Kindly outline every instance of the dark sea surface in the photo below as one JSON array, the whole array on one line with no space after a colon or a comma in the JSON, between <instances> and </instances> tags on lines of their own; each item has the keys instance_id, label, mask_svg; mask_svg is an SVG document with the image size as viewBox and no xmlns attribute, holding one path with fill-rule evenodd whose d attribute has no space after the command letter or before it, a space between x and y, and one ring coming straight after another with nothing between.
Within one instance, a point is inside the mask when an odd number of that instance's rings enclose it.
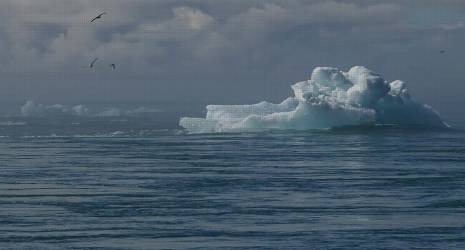
<instances>
[{"instance_id":1,"label":"dark sea surface","mask_svg":"<svg viewBox=\"0 0 465 250\"><path fill-rule=\"evenodd\" d=\"M447 130L389 127L364 127L333 130L188 135L175 126L181 113L168 111L134 115L77 117L69 115L26 117L11 112L0 117L0 249L465 249L465 132L459 125ZM459 116L450 119L459 122Z\"/></svg>"}]
</instances>

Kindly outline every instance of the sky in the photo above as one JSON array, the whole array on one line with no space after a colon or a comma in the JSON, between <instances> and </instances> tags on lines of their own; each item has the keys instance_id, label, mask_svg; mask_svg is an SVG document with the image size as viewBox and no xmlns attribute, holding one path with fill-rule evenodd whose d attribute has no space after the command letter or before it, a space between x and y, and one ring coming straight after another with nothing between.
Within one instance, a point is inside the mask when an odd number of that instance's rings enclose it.
<instances>
[{"instance_id":1,"label":"sky","mask_svg":"<svg viewBox=\"0 0 465 250\"><path fill-rule=\"evenodd\" d=\"M0 102L24 102L31 99L44 103L137 102L200 102L222 104L255 103L263 100L280 101L291 94L290 84L308 79L313 68L319 66L331 66L346 70L355 65L363 65L377 72L390 81L400 79L406 81L411 93L418 100L438 106L442 109L451 108L459 109L457 104L464 104L465 82L465 1L459 0L331 0L327 1L313 0L107 0L1 0L0 5ZM102 11L108 12L102 19L90 23L91 19ZM100 58L93 69L85 68L96 57ZM117 68L113 70L107 65L115 63Z\"/></svg>"}]
</instances>

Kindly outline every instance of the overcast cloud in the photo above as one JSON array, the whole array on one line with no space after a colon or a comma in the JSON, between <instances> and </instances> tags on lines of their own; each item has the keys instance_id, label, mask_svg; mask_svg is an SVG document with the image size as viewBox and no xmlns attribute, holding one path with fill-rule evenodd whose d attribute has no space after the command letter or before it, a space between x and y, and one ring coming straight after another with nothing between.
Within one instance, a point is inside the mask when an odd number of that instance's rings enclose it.
<instances>
[{"instance_id":1,"label":"overcast cloud","mask_svg":"<svg viewBox=\"0 0 465 250\"><path fill-rule=\"evenodd\" d=\"M429 103L463 102L464 85L465 1L408 1L354 0L350 1L274 0L265 1L251 0L168 0L1 0L0 8L0 101L23 101L30 99L46 102L135 101L167 101L171 100L233 103L254 102L264 100L277 101L290 94L289 85L296 81L306 79L314 66L334 66L346 69L354 65L363 65L376 71L389 80L401 79L406 81L417 98ZM109 12L103 19L89 24L89 20L101 11ZM93 71L85 68L94 57L101 58ZM114 72L107 66L112 62L118 66ZM438 53L442 49L446 50L445 54Z\"/></svg>"}]
</instances>

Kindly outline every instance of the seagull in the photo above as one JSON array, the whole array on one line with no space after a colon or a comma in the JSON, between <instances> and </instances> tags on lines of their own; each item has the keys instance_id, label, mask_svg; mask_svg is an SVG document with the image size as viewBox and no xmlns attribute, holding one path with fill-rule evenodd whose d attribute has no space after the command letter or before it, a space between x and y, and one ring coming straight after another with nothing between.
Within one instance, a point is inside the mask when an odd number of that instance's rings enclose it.
<instances>
[{"instance_id":1,"label":"seagull","mask_svg":"<svg viewBox=\"0 0 465 250\"><path fill-rule=\"evenodd\" d=\"M105 12L103 12L97 16L90 21L91 23L98 19L100 19L104 16L102 15L108 14Z\"/></svg>"},{"instance_id":2,"label":"seagull","mask_svg":"<svg viewBox=\"0 0 465 250\"><path fill-rule=\"evenodd\" d=\"M95 63L97 62L98 58L96 58L89 64L89 68L93 68Z\"/></svg>"},{"instance_id":3,"label":"seagull","mask_svg":"<svg viewBox=\"0 0 465 250\"><path fill-rule=\"evenodd\" d=\"M114 71L116 69L116 65L113 63L108 66L111 67Z\"/></svg>"}]
</instances>

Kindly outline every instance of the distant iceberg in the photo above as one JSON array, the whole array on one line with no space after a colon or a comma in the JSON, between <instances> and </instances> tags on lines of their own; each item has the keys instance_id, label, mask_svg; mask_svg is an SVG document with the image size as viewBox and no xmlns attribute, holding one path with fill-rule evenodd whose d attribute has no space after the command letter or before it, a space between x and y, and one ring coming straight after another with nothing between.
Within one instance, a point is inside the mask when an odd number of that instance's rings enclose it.
<instances>
[{"instance_id":1,"label":"distant iceberg","mask_svg":"<svg viewBox=\"0 0 465 250\"><path fill-rule=\"evenodd\" d=\"M25 117L50 117L69 116L92 117L107 117L130 116L144 116L151 113L159 113L164 111L159 109L143 107L139 107L134 109L104 108L103 110L92 110L83 105L69 106L60 104L48 105L37 103L29 99L21 108L21 115Z\"/></svg>"},{"instance_id":2,"label":"distant iceberg","mask_svg":"<svg viewBox=\"0 0 465 250\"><path fill-rule=\"evenodd\" d=\"M412 99L406 88L406 84L399 80L389 83L377 74L362 66L355 66L346 73L336 68L324 67L318 67L314 69L310 80L299 82L291 86L294 92L294 97L290 97L279 104L264 102L252 105L208 105L206 118L196 118L184 117L180 119L180 125L190 133L242 132L249 131L258 131L275 129L280 130L300 130L333 128L351 126L382 124L408 126L447 127L437 112L429 106L418 102Z\"/></svg>"},{"instance_id":3,"label":"distant iceberg","mask_svg":"<svg viewBox=\"0 0 465 250\"><path fill-rule=\"evenodd\" d=\"M89 111L86 107L82 105L78 105L71 107L59 104L50 105L38 104L31 100L28 100L21 108L21 115L31 117L54 116L64 115L83 116L88 115Z\"/></svg>"}]
</instances>

